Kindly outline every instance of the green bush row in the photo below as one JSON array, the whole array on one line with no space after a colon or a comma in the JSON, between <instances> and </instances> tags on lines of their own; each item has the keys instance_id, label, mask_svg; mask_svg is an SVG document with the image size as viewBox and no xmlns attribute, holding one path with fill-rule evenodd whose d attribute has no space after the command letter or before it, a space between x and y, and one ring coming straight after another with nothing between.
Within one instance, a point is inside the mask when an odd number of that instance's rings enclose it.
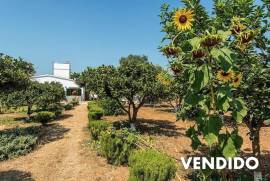
<instances>
[{"instance_id":1,"label":"green bush row","mask_svg":"<svg viewBox=\"0 0 270 181\"><path fill-rule=\"evenodd\" d=\"M34 128L14 128L16 129L5 130L0 132L0 160L7 160L7 159L27 154L29 152L34 149L35 145L37 144L38 134L38 130Z\"/></svg>"},{"instance_id":2,"label":"green bush row","mask_svg":"<svg viewBox=\"0 0 270 181\"><path fill-rule=\"evenodd\" d=\"M110 164L117 165L127 164L130 155L136 148L137 137L132 133L131 134L128 130L124 129L125 130L113 130L105 131L101 132L100 141L100 147L101 155L105 157Z\"/></svg>"},{"instance_id":3,"label":"green bush row","mask_svg":"<svg viewBox=\"0 0 270 181\"><path fill-rule=\"evenodd\" d=\"M150 149L148 150L140 150L135 152L130 156L129 161L130 170L129 181L168 181L174 178L177 169L176 164L173 160L166 155L159 152L155 150Z\"/></svg>"},{"instance_id":4,"label":"green bush row","mask_svg":"<svg viewBox=\"0 0 270 181\"><path fill-rule=\"evenodd\" d=\"M129 164L130 168L130 172L129 181L168 181L175 177L176 169L176 163L166 155L153 150L148 150L138 151L137 149L138 137L133 133L129 132L125 124L111 124L103 120L100 120L103 114L103 109L100 108L97 102L92 101L88 103L89 117L89 128L92 138L98 146L99 151L101 156L105 157L110 164L116 165Z\"/></svg>"},{"instance_id":5,"label":"green bush row","mask_svg":"<svg viewBox=\"0 0 270 181\"><path fill-rule=\"evenodd\" d=\"M91 136L91 137L94 141L98 141L100 137L102 131L106 131L109 127L110 125L109 123L102 120L93 120L89 121L89 129Z\"/></svg>"}]
</instances>

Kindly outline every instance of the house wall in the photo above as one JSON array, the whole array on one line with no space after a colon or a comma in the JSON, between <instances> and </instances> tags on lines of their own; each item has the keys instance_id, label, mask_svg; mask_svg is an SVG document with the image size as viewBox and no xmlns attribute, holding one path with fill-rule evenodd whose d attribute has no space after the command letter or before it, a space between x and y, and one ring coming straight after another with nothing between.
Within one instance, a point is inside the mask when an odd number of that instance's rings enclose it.
<instances>
[{"instance_id":1,"label":"house wall","mask_svg":"<svg viewBox=\"0 0 270 181\"><path fill-rule=\"evenodd\" d=\"M79 86L72 80L63 79L59 78L51 77L47 76L49 77L34 77L33 79L39 82L39 83L52 82L58 82L62 84L65 90L68 88L79 88Z\"/></svg>"}]
</instances>

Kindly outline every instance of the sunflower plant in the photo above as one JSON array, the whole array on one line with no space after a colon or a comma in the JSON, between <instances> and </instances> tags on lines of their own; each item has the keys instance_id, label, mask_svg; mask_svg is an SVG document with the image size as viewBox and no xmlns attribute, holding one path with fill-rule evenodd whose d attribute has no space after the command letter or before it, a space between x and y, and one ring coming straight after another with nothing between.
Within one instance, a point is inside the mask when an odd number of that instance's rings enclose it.
<instances>
[{"instance_id":1,"label":"sunflower plant","mask_svg":"<svg viewBox=\"0 0 270 181\"><path fill-rule=\"evenodd\" d=\"M231 31L231 27L220 27L217 17L210 17L198 0L183 0L184 7L171 9L168 4L164 4L161 9L161 16L162 31L166 34L162 42L164 47L169 46L178 48L180 53L176 56L168 56L173 71L175 64L182 73L187 82L187 92L182 102L182 108L177 114L179 119L185 119L192 108L196 107L198 111L195 116L195 121L193 126L188 129L187 134L192 140L192 147L194 150L202 148L207 151L207 156L211 156L218 157L222 156L226 158L234 157L239 154L243 140L238 133L237 124L242 123L248 112L246 104L242 96L238 92L243 83L243 73L238 64L237 57L238 52L231 44L244 46L251 37L244 37L245 41L240 38L235 38L234 32ZM201 177L204 180L214 172L218 172L222 176L226 177L230 175L222 171L206 169L201 171ZM235 126L228 129L224 119L230 115ZM244 25L239 28L234 23L235 32L245 29ZM235 21L231 19L230 22Z\"/></svg>"}]
</instances>

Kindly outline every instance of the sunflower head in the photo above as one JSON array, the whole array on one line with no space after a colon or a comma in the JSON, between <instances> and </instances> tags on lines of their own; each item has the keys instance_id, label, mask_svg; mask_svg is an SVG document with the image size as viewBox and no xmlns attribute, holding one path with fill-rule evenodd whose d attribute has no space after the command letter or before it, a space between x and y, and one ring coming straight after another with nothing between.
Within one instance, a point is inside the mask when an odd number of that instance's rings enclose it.
<instances>
[{"instance_id":1,"label":"sunflower head","mask_svg":"<svg viewBox=\"0 0 270 181\"><path fill-rule=\"evenodd\" d=\"M181 74L181 73L183 69L181 64L177 63L172 63L171 65L171 69L175 75L177 75Z\"/></svg>"},{"instance_id":2,"label":"sunflower head","mask_svg":"<svg viewBox=\"0 0 270 181\"><path fill-rule=\"evenodd\" d=\"M171 80L165 75L163 73L159 73L156 78L161 84L165 86L169 86L171 84Z\"/></svg>"},{"instance_id":3,"label":"sunflower head","mask_svg":"<svg viewBox=\"0 0 270 181\"><path fill-rule=\"evenodd\" d=\"M177 57L181 51L182 50L178 47L173 46L169 45L164 47L161 49L161 51L162 53L169 58L172 57Z\"/></svg>"},{"instance_id":4,"label":"sunflower head","mask_svg":"<svg viewBox=\"0 0 270 181\"><path fill-rule=\"evenodd\" d=\"M218 35L208 35L202 39L201 44L203 47L208 47L210 48L215 46L222 42L222 38Z\"/></svg>"},{"instance_id":5,"label":"sunflower head","mask_svg":"<svg viewBox=\"0 0 270 181\"><path fill-rule=\"evenodd\" d=\"M241 18L239 17L233 17L232 20L231 31L233 35L238 35L238 34L246 29L246 26L245 25L241 23Z\"/></svg>"},{"instance_id":6,"label":"sunflower head","mask_svg":"<svg viewBox=\"0 0 270 181\"><path fill-rule=\"evenodd\" d=\"M183 31L191 29L193 21L195 20L193 18L194 14L193 16L193 11L188 9L180 9L182 10L177 10L174 14L173 19L174 25L181 31Z\"/></svg>"},{"instance_id":7,"label":"sunflower head","mask_svg":"<svg viewBox=\"0 0 270 181\"><path fill-rule=\"evenodd\" d=\"M241 73L240 73L236 75L235 75L232 80L232 84L234 88L235 87L236 88L237 86L238 88L241 82L243 77Z\"/></svg>"},{"instance_id":8,"label":"sunflower head","mask_svg":"<svg viewBox=\"0 0 270 181\"><path fill-rule=\"evenodd\" d=\"M219 71L218 71L216 76L218 80L225 82L230 82L228 81L232 80L233 76L234 76L234 72L232 71L228 71L226 72L222 70L221 70Z\"/></svg>"},{"instance_id":9,"label":"sunflower head","mask_svg":"<svg viewBox=\"0 0 270 181\"><path fill-rule=\"evenodd\" d=\"M194 59L197 59L205 57L206 53L206 51L202 49L197 49L192 51L192 55Z\"/></svg>"},{"instance_id":10,"label":"sunflower head","mask_svg":"<svg viewBox=\"0 0 270 181\"><path fill-rule=\"evenodd\" d=\"M240 44L247 44L251 42L255 37L256 35L256 31L254 30L250 30L246 31L240 34L239 40L238 40Z\"/></svg>"}]
</instances>

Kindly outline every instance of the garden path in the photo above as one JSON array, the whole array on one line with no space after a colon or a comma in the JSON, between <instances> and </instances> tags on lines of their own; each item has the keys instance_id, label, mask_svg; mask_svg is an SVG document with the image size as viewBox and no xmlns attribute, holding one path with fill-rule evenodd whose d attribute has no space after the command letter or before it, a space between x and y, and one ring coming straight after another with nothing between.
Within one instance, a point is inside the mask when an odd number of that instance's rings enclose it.
<instances>
[{"instance_id":1,"label":"garden path","mask_svg":"<svg viewBox=\"0 0 270 181\"><path fill-rule=\"evenodd\" d=\"M0 162L0 180L11 181L80 181L108 181L106 180L117 181L126 180L128 172L126 167L116 167L106 164L105 159L97 156L95 151L89 148L90 146L86 143L89 139L89 134L87 131L87 125L88 121L87 114L87 103L83 103L70 111L66 111L63 119L55 122L46 128L49 132L44 136L47 137L46 142L39 146L39 148L29 154L28 155L2 162Z\"/></svg>"}]
</instances>

